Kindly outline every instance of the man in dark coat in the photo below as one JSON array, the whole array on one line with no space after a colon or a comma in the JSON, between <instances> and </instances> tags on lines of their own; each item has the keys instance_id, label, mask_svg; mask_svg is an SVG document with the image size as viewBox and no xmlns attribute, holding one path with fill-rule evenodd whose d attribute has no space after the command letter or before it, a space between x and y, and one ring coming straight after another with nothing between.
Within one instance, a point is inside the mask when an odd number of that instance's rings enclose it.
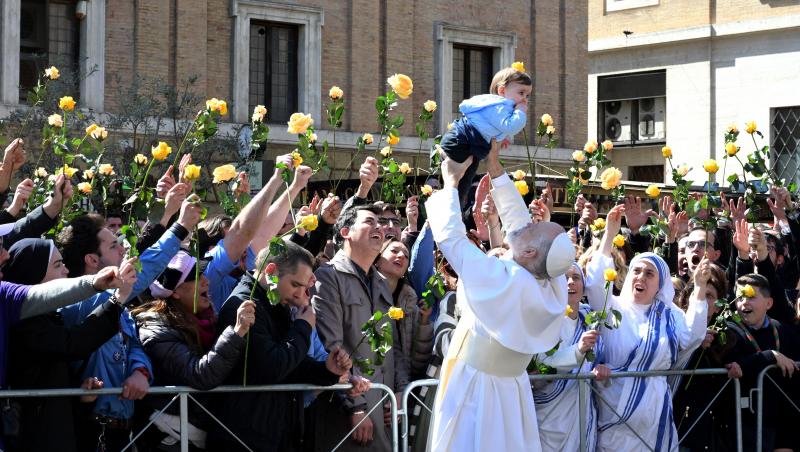
<instances>
[{"instance_id":1,"label":"man in dark coat","mask_svg":"<svg viewBox=\"0 0 800 452\"><path fill-rule=\"evenodd\" d=\"M258 284L252 274L246 273L219 312L218 328L222 329L235 324L238 306L252 297L256 304L256 320L249 333L249 352L237 363L226 384L241 385L246 371L246 385L298 384L333 385L351 368L351 359L340 349L332 350L325 362L316 361L308 355L312 331L317 321L309 302L309 290L314 282L312 269L313 257L307 251L295 244L287 242L285 250L276 256L270 256L267 248L258 254L256 269L265 268L258 276ZM220 420L249 447L256 451L289 451L302 449L303 423L303 392L264 392L260 393L230 393L222 402L219 415ZM242 445L220 428L211 432L210 447L216 450L240 450ZM279 281L275 290L278 296L277 304L269 303L267 279L271 275L278 275ZM305 306L296 312L296 319L292 320L291 306Z\"/></svg>"}]
</instances>

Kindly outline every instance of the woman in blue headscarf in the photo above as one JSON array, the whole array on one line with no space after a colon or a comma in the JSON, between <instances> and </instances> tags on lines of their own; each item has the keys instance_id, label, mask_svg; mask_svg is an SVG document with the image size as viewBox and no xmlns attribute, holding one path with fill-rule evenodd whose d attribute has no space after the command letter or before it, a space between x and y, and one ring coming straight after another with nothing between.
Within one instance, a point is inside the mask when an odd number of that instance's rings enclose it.
<instances>
[{"instance_id":1,"label":"woman in blue headscarf","mask_svg":"<svg viewBox=\"0 0 800 452\"><path fill-rule=\"evenodd\" d=\"M621 325L616 329L601 328L604 347L601 359L614 371L652 371L672 369L697 347L705 337L707 301L691 298L686 314L673 303L674 291L666 262L654 253L642 253L633 258L629 266L628 273L619 296L608 294L608 308L618 310L622 315ZM678 451L678 439L672 415L671 392L665 375L653 377L613 379L610 385L599 385L599 394L605 401L598 401L598 451L643 450ZM613 239L620 229L624 207L620 205L611 209L606 220L606 230L599 249L587 266L586 294L592 310L601 311L606 300L604 270L615 267L611 255Z\"/></svg>"}]
</instances>

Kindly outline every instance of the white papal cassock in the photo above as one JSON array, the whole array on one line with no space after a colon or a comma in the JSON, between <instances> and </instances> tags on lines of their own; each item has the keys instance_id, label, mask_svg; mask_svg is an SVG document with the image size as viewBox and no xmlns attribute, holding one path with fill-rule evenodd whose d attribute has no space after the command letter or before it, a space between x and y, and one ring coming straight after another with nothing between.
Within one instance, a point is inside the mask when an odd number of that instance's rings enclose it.
<instances>
[{"instance_id":1,"label":"white papal cassock","mask_svg":"<svg viewBox=\"0 0 800 452\"><path fill-rule=\"evenodd\" d=\"M531 388L526 369L532 355L550 350L558 341L567 301L566 277L562 276L548 280L539 280L512 260L488 257L466 238L466 230L461 218L456 188L446 188L434 194L426 203L431 229L439 248L459 277L457 295L463 314L453 335L443 366L434 408L434 418L430 446L433 451L541 451ZM531 221L523 200L507 175L492 180L494 187L492 194L505 229L511 231L521 228Z\"/></svg>"}]
</instances>

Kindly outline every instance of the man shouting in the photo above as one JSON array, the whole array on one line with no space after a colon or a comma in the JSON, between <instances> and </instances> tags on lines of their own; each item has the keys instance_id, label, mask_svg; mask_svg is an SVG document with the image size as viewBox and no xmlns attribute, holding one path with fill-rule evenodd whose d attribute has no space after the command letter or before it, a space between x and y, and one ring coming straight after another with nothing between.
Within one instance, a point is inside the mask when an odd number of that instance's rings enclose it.
<instances>
[{"instance_id":1,"label":"man shouting","mask_svg":"<svg viewBox=\"0 0 800 452\"><path fill-rule=\"evenodd\" d=\"M557 342L567 302L567 286L564 274L574 261L575 249L561 226L548 222L532 223L524 202L499 162L499 146L494 143L486 164L493 183L492 193L511 249L500 259L488 257L467 239L465 227L461 219L457 189L459 181L470 164L471 158L460 164L447 158L442 162L443 188L426 202L432 233L440 249L458 276L457 302L462 309L462 316L453 335L442 370L435 406L431 445L433 451L541 450L531 388L526 369L533 354L549 351Z\"/></svg>"}]
</instances>

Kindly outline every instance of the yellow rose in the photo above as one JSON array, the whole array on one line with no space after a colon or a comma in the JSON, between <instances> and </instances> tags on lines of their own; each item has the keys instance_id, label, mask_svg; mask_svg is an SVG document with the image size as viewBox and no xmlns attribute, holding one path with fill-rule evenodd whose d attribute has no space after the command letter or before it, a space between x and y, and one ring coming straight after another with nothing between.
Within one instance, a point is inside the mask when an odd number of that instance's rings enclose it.
<instances>
[{"instance_id":1,"label":"yellow rose","mask_svg":"<svg viewBox=\"0 0 800 452\"><path fill-rule=\"evenodd\" d=\"M112 165L110 164L101 164L98 169L99 173L105 176L112 176L116 174Z\"/></svg>"},{"instance_id":2,"label":"yellow rose","mask_svg":"<svg viewBox=\"0 0 800 452\"><path fill-rule=\"evenodd\" d=\"M167 156L171 153L172 149L167 143L162 141L157 144L156 146L152 147L151 151L152 155L155 160L162 161L167 158Z\"/></svg>"},{"instance_id":3,"label":"yellow rose","mask_svg":"<svg viewBox=\"0 0 800 452\"><path fill-rule=\"evenodd\" d=\"M102 141L107 138L108 134L107 130L103 127L96 127L90 134L91 137L98 141Z\"/></svg>"},{"instance_id":4,"label":"yellow rose","mask_svg":"<svg viewBox=\"0 0 800 452\"><path fill-rule=\"evenodd\" d=\"M713 159L708 159L703 162L703 167L707 173L711 174L715 174L719 169L718 163Z\"/></svg>"},{"instance_id":5,"label":"yellow rose","mask_svg":"<svg viewBox=\"0 0 800 452\"><path fill-rule=\"evenodd\" d=\"M148 162L148 158L144 155L140 153L134 157L135 164L136 163L139 165L146 165Z\"/></svg>"},{"instance_id":6,"label":"yellow rose","mask_svg":"<svg viewBox=\"0 0 800 452\"><path fill-rule=\"evenodd\" d=\"M670 147L669 146L665 146L663 147L662 148L662 155L663 157L668 159L672 158L672 151Z\"/></svg>"},{"instance_id":7,"label":"yellow rose","mask_svg":"<svg viewBox=\"0 0 800 452\"><path fill-rule=\"evenodd\" d=\"M400 140L399 136L394 135L390 134L387 138L387 143L392 146L396 145L398 144Z\"/></svg>"},{"instance_id":8,"label":"yellow rose","mask_svg":"<svg viewBox=\"0 0 800 452\"><path fill-rule=\"evenodd\" d=\"M544 113L541 118L541 123L545 126L552 126L554 122L550 114Z\"/></svg>"},{"instance_id":9,"label":"yellow rose","mask_svg":"<svg viewBox=\"0 0 800 452\"><path fill-rule=\"evenodd\" d=\"M313 120L310 114L307 115L302 113L293 113L290 118L288 122L288 127L287 131L291 134L305 134L309 126L313 125Z\"/></svg>"},{"instance_id":10,"label":"yellow rose","mask_svg":"<svg viewBox=\"0 0 800 452\"><path fill-rule=\"evenodd\" d=\"M201 168L199 165L187 164L184 170L184 178L190 181L194 181L200 178L201 172Z\"/></svg>"},{"instance_id":11,"label":"yellow rose","mask_svg":"<svg viewBox=\"0 0 800 452\"><path fill-rule=\"evenodd\" d=\"M422 186L421 189L421 193L425 196L429 196L432 194L433 190L433 188L429 185L425 184L427 185Z\"/></svg>"},{"instance_id":12,"label":"yellow rose","mask_svg":"<svg viewBox=\"0 0 800 452\"><path fill-rule=\"evenodd\" d=\"M591 226L594 230L598 231L600 230L604 230L606 226L606 222L605 219L601 218L597 218L593 223Z\"/></svg>"},{"instance_id":13,"label":"yellow rose","mask_svg":"<svg viewBox=\"0 0 800 452\"><path fill-rule=\"evenodd\" d=\"M556 129L555 127L551 125L552 126L547 126L546 130L546 134L548 135L552 135L556 133Z\"/></svg>"},{"instance_id":14,"label":"yellow rose","mask_svg":"<svg viewBox=\"0 0 800 452\"><path fill-rule=\"evenodd\" d=\"M525 68L524 63L520 61L515 61L517 62L512 63L511 67L515 70L519 72L526 72Z\"/></svg>"},{"instance_id":15,"label":"yellow rose","mask_svg":"<svg viewBox=\"0 0 800 452\"><path fill-rule=\"evenodd\" d=\"M424 104L423 106L426 112L433 113L437 108L437 104L435 101L431 100L427 100Z\"/></svg>"},{"instance_id":16,"label":"yellow rose","mask_svg":"<svg viewBox=\"0 0 800 452\"><path fill-rule=\"evenodd\" d=\"M68 178L72 178L74 174L78 171L78 169L73 167L70 167L65 164L64 166L57 171L57 173L63 173Z\"/></svg>"},{"instance_id":17,"label":"yellow rose","mask_svg":"<svg viewBox=\"0 0 800 452\"><path fill-rule=\"evenodd\" d=\"M614 269L609 268L604 271L604 277L605 281L610 282L616 281L617 273Z\"/></svg>"},{"instance_id":18,"label":"yellow rose","mask_svg":"<svg viewBox=\"0 0 800 452\"><path fill-rule=\"evenodd\" d=\"M332 86L329 91L329 95L330 99L335 101L343 97L343 90L337 86Z\"/></svg>"},{"instance_id":19,"label":"yellow rose","mask_svg":"<svg viewBox=\"0 0 800 452\"><path fill-rule=\"evenodd\" d=\"M521 170L516 170L512 175L514 179L518 181L523 180L526 178L527 174L525 171Z\"/></svg>"},{"instance_id":20,"label":"yellow rose","mask_svg":"<svg viewBox=\"0 0 800 452\"><path fill-rule=\"evenodd\" d=\"M592 154L593 153L597 150L598 146L598 145L597 141L593 140L588 140L590 141L587 141L584 147L584 151L588 154Z\"/></svg>"},{"instance_id":21,"label":"yellow rose","mask_svg":"<svg viewBox=\"0 0 800 452\"><path fill-rule=\"evenodd\" d=\"M206 101L206 108L210 111L217 111L222 116L227 115L227 105L224 100L220 100L216 98L213 98Z\"/></svg>"},{"instance_id":22,"label":"yellow rose","mask_svg":"<svg viewBox=\"0 0 800 452\"><path fill-rule=\"evenodd\" d=\"M726 133L731 134L738 134L739 131L737 126L735 125L737 124L731 124L727 127L726 132Z\"/></svg>"},{"instance_id":23,"label":"yellow rose","mask_svg":"<svg viewBox=\"0 0 800 452\"><path fill-rule=\"evenodd\" d=\"M613 148L613 143L609 140L605 140L602 144L604 150L607 151L611 151Z\"/></svg>"},{"instance_id":24,"label":"yellow rose","mask_svg":"<svg viewBox=\"0 0 800 452\"><path fill-rule=\"evenodd\" d=\"M748 284L743 286L738 289L738 295L741 297L748 298L752 298L756 296L755 289L750 285Z\"/></svg>"},{"instance_id":25,"label":"yellow rose","mask_svg":"<svg viewBox=\"0 0 800 452\"><path fill-rule=\"evenodd\" d=\"M34 173L35 177L40 178L45 178L49 175L48 174L47 170L43 167L38 167L36 171Z\"/></svg>"},{"instance_id":26,"label":"yellow rose","mask_svg":"<svg viewBox=\"0 0 800 452\"><path fill-rule=\"evenodd\" d=\"M387 315L393 320L399 320L403 318L404 318L404 311L400 308L396 307L392 307L387 311Z\"/></svg>"},{"instance_id":27,"label":"yellow rose","mask_svg":"<svg viewBox=\"0 0 800 452\"><path fill-rule=\"evenodd\" d=\"M381 149L380 154L384 157L388 157L392 154L392 150L390 146L385 146L385 147Z\"/></svg>"},{"instance_id":28,"label":"yellow rose","mask_svg":"<svg viewBox=\"0 0 800 452\"><path fill-rule=\"evenodd\" d=\"M568 317L570 317L574 312L574 311L570 305L567 305L565 312L565 316Z\"/></svg>"},{"instance_id":29,"label":"yellow rose","mask_svg":"<svg viewBox=\"0 0 800 452\"><path fill-rule=\"evenodd\" d=\"M296 150L291 153L291 155L293 168L297 168L298 167L303 163L303 159L300 153Z\"/></svg>"},{"instance_id":30,"label":"yellow rose","mask_svg":"<svg viewBox=\"0 0 800 452\"><path fill-rule=\"evenodd\" d=\"M618 234L614 237L613 241L613 245L617 247L618 248L622 248L625 244L625 238L622 234Z\"/></svg>"},{"instance_id":31,"label":"yellow rose","mask_svg":"<svg viewBox=\"0 0 800 452\"><path fill-rule=\"evenodd\" d=\"M83 178L87 180L90 180L94 178L94 171L90 169L86 169L88 170L83 171Z\"/></svg>"},{"instance_id":32,"label":"yellow rose","mask_svg":"<svg viewBox=\"0 0 800 452\"><path fill-rule=\"evenodd\" d=\"M86 182L82 182L77 185L78 190L82 193L87 195L91 193L92 191L92 186L90 183Z\"/></svg>"},{"instance_id":33,"label":"yellow rose","mask_svg":"<svg viewBox=\"0 0 800 452\"><path fill-rule=\"evenodd\" d=\"M369 145L373 143L373 135L369 133L365 133L362 137L362 141L367 145Z\"/></svg>"},{"instance_id":34,"label":"yellow rose","mask_svg":"<svg viewBox=\"0 0 800 452\"><path fill-rule=\"evenodd\" d=\"M683 164L676 169L676 171L681 177L685 177L691 169L685 164Z\"/></svg>"},{"instance_id":35,"label":"yellow rose","mask_svg":"<svg viewBox=\"0 0 800 452\"><path fill-rule=\"evenodd\" d=\"M748 134L752 134L756 132L757 130L757 125L755 121L750 121L745 124L745 129Z\"/></svg>"},{"instance_id":36,"label":"yellow rose","mask_svg":"<svg viewBox=\"0 0 800 452\"><path fill-rule=\"evenodd\" d=\"M409 164L404 162L404 163L401 164L398 169L403 174L409 174L412 170L412 169Z\"/></svg>"},{"instance_id":37,"label":"yellow rose","mask_svg":"<svg viewBox=\"0 0 800 452\"><path fill-rule=\"evenodd\" d=\"M70 96L64 96L59 99L59 108L65 111L73 111L75 106L75 102L73 98Z\"/></svg>"},{"instance_id":38,"label":"yellow rose","mask_svg":"<svg viewBox=\"0 0 800 452\"><path fill-rule=\"evenodd\" d=\"M657 198L660 194L660 190L656 185L652 184L653 185L649 185L645 191L646 194L651 198Z\"/></svg>"},{"instance_id":39,"label":"yellow rose","mask_svg":"<svg viewBox=\"0 0 800 452\"><path fill-rule=\"evenodd\" d=\"M318 226L318 219L316 215L308 215L301 218L298 222L297 227L304 229L307 231L314 231Z\"/></svg>"},{"instance_id":40,"label":"yellow rose","mask_svg":"<svg viewBox=\"0 0 800 452\"><path fill-rule=\"evenodd\" d=\"M48 123L50 126L57 127L62 127L63 123L63 119L60 114L53 114L49 116L48 117Z\"/></svg>"},{"instance_id":41,"label":"yellow rose","mask_svg":"<svg viewBox=\"0 0 800 452\"><path fill-rule=\"evenodd\" d=\"M237 176L237 172L235 167L231 164L227 164L215 168L213 171L213 178L212 183L216 184L220 183L224 183L229 181L233 179Z\"/></svg>"},{"instance_id":42,"label":"yellow rose","mask_svg":"<svg viewBox=\"0 0 800 452\"><path fill-rule=\"evenodd\" d=\"M725 144L725 149L728 156L735 156L738 152L739 149L734 142L729 142Z\"/></svg>"},{"instance_id":43,"label":"yellow rose","mask_svg":"<svg viewBox=\"0 0 800 452\"><path fill-rule=\"evenodd\" d=\"M523 180L519 180L514 182L514 184L517 190L520 194L520 195L524 196L528 194L529 190L528 184L524 181Z\"/></svg>"},{"instance_id":44,"label":"yellow rose","mask_svg":"<svg viewBox=\"0 0 800 452\"><path fill-rule=\"evenodd\" d=\"M584 152L579 150L577 150L572 153L572 159L577 162L582 162L584 161L586 157Z\"/></svg>"},{"instance_id":45,"label":"yellow rose","mask_svg":"<svg viewBox=\"0 0 800 452\"><path fill-rule=\"evenodd\" d=\"M47 77L51 80L57 80L60 76L60 72L55 66L51 66L44 71L46 77Z\"/></svg>"},{"instance_id":46,"label":"yellow rose","mask_svg":"<svg viewBox=\"0 0 800 452\"><path fill-rule=\"evenodd\" d=\"M265 106L261 105L257 105L254 109L253 111L252 118L252 122L263 122L265 116L267 112L267 110Z\"/></svg>"},{"instance_id":47,"label":"yellow rose","mask_svg":"<svg viewBox=\"0 0 800 452\"><path fill-rule=\"evenodd\" d=\"M605 190L611 190L617 187L620 183L622 179L622 174L620 170L614 167L609 167L601 173L600 177L601 181L601 187Z\"/></svg>"},{"instance_id":48,"label":"yellow rose","mask_svg":"<svg viewBox=\"0 0 800 452\"><path fill-rule=\"evenodd\" d=\"M395 74L388 78L387 82L391 87L394 92L402 99L406 99L412 94L413 90L413 83L411 78L404 74Z\"/></svg>"},{"instance_id":49,"label":"yellow rose","mask_svg":"<svg viewBox=\"0 0 800 452\"><path fill-rule=\"evenodd\" d=\"M87 136L92 134L99 126L98 125L93 123L85 129L86 134Z\"/></svg>"}]
</instances>

